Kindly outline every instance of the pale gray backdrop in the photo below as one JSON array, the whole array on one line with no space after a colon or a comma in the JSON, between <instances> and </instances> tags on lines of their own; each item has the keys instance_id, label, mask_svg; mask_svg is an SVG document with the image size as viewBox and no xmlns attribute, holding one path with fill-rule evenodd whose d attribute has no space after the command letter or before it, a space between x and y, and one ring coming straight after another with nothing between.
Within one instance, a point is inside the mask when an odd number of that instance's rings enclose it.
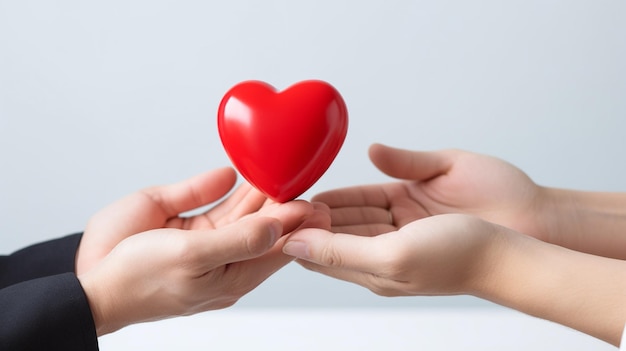
<instances>
[{"instance_id":1,"label":"pale gray backdrop","mask_svg":"<svg viewBox=\"0 0 626 351\"><path fill-rule=\"evenodd\" d=\"M625 1L308 1L101 1L0 1L0 253L7 253L29 244L81 230L91 214L111 202L141 187L178 181L206 170L230 164L217 137L216 108L224 92L239 81L258 78L281 88L303 79L321 79L332 83L343 95L350 111L350 126L345 144L333 166L304 198L318 191L354 184L390 181L369 165L366 150L373 141L414 149L460 148L498 156L518 165L540 184L593 190L626 191L626 10ZM375 306L490 306L468 297L382 299L362 288L311 273L293 263L239 302L240 307Z\"/></svg>"}]
</instances>

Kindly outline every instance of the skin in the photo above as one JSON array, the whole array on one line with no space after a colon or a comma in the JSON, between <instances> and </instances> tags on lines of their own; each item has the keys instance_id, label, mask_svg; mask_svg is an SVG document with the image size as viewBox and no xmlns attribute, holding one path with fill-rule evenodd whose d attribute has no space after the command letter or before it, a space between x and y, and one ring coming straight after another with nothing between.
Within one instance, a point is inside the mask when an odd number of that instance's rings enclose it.
<instances>
[{"instance_id":1,"label":"skin","mask_svg":"<svg viewBox=\"0 0 626 351\"><path fill-rule=\"evenodd\" d=\"M327 208L299 200L282 204L274 203L247 184L243 184L230 195L206 211L193 216L186 216L185 212L217 202L231 190L236 181L236 173L230 167L211 171L179 183L145 189L124 198L103 209L90 219L77 252L76 271L91 308L98 336L110 333L134 323L152 321L228 307L294 258L282 253L284 235L299 228L310 227L331 228Z\"/></svg>"},{"instance_id":2,"label":"skin","mask_svg":"<svg viewBox=\"0 0 626 351\"><path fill-rule=\"evenodd\" d=\"M339 279L357 283L383 296L470 294L571 327L615 345L619 344L626 317L626 251L626 194L583 192L538 186L521 170L497 158L456 150L426 152L397 149L374 144L370 149L370 159L383 172L402 181L385 184L360 186L335 190L316 195L312 200L326 203L331 210L332 230L308 228L292 233L283 249L285 253L295 256L304 267Z\"/></svg>"}]
</instances>

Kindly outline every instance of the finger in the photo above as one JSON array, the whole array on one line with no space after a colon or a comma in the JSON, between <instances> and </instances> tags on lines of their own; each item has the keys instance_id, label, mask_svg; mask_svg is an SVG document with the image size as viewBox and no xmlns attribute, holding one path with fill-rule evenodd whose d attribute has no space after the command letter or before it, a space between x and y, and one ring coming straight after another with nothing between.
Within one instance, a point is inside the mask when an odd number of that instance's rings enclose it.
<instances>
[{"instance_id":1,"label":"finger","mask_svg":"<svg viewBox=\"0 0 626 351\"><path fill-rule=\"evenodd\" d=\"M369 149L369 155L370 159L376 167L384 173L395 178L411 180L427 180L440 175L444 174L449 171L453 164L454 152L449 150L447 151L436 151L430 152L416 151L394 148L380 144L373 144Z\"/></svg>"},{"instance_id":2,"label":"finger","mask_svg":"<svg viewBox=\"0 0 626 351\"><path fill-rule=\"evenodd\" d=\"M362 225L375 224L393 224L393 219L389 210L380 207L368 206L361 206L359 207L341 207L332 209L331 214L331 220L333 226Z\"/></svg>"},{"instance_id":3,"label":"finger","mask_svg":"<svg viewBox=\"0 0 626 351\"><path fill-rule=\"evenodd\" d=\"M283 233L283 225L278 219L267 217L261 217L240 221L219 229L200 231L189 231L189 247L187 247L186 259L191 261L193 265L199 265L204 272L223 265L258 257L270 250Z\"/></svg>"},{"instance_id":4,"label":"finger","mask_svg":"<svg viewBox=\"0 0 626 351\"><path fill-rule=\"evenodd\" d=\"M331 231L337 233L342 233L353 234L363 236L373 236L392 231L397 230L397 228L391 211L383 208L365 206L363 207L344 207L336 208L331 210L331 222L332 226Z\"/></svg>"},{"instance_id":5,"label":"finger","mask_svg":"<svg viewBox=\"0 0 626 351\"><path fill-rule=\"evenodd\" d=\"M267 200L266 196L249 184L244 182L228 197L208 211L205 214L217 227L231 223L232 223L243 217L260 209Z\"/></svg>"},{"instance_id":6,"label":"finger","mask_svg":"<svg viewBox=\"0 0 626 351\"><path fill-rule=\"evenodd\" d=\"M286 254L327 267L346 269L356 271L370 273L376 272L384 258L384 254L388 252L387 250L380 250L378 237L364 237L347 234L336 234L325 230L317 229L302 229L290 235L282 250Z\"/></svg>"},{"instance_id":7,"label":"finger","mask_svg":"<svg viewBox=\"0 0 626 351\"><path fill-rule=\"evenodd\" d=\"M256 286L279 269L295 259L294 257L283 253L282 248L288 236L283 236L277 242L269 251L261 256L251 260L238 262L232 265L230 271L241 280L251 282ZM321 203L313 203L313 214L305 219L296 230L302 228L330 228L330 220L328 207ZM289 226L283 228L283 235L289 232Z\"/></svg>"},{"instance_id":8,"label":"finger","mask_svg":"<svg viewBox=\"0 0 626 351\"><path fill-rule=\"evenodd\" d=\"M238 221L215 230L199 232L196 236L199 241L193 244L206 248L207 252L202 252L206 257L210 257L215 266L247 259L259 256L269 250L278 240L281 236L294 230L313 214L313 206L302 199L274 206L247 218ZM275 222L280 225L280 230L270 239L267 231L276 229L275 224L266 224Z\"/></svg>"},{"instance_id":9,"label":"finger","mask_svg":"<svg viewBox=\"0 0 626 351\"><path fill-rule=\"evenodd\" d=\"M283 243L286 237L282 237L268 252L258 257L247 260L235 262L228 265L228 269L225 274L231 276L230 280L226 275L224 279L232 282L238 286L231 286L229 290L234 291L239 295L243 295L250 291L260 284L278 270L294 260L294 257L287 255L282 252Z\"/></svg>"},{"instance_id":10,"label":"finger","mask_svg":"<svg viewBox=\"0 0 626 351\"><path fill-rule=\"evenodd\" d=\"M312 201L325 203L332 209L342 207L355 207L364 206L384 208L389 208L391 204L391 198L396 194L405 192L404 187L401 183L390 183L388 184L368 185L342 188L319 193L312 198Z\"/></svg>"},{"instance_id":11,"label":"finger","mask_svg":"<svg viewBox=\"0 0 626 351\"><path fill-rule=\"evenodd\" d=\"M317 229L304 229L293 234L287 238L287 242L283 247L283 252L296 258L298 263L307 269L332 277L357 284L365 287L377 294L385 296L391 296L406 295L405 291L406 281L393 279L393 269L389 270L389 263L393 262L393 258L389 258L389 253L396 252L395 248L389 246L393 243L387 240L388 236L381 236L372 238L356 236L347 234L337 234ZM393 231L387 234L392 235Z\"/></svg>"},{"instance_id":12,"label":"finger","mask_svg":"<svg viewBox=\"0 0 626 351\"><path fill-rule=\"evenodd\" d=\"M337 279L354 283L361 285L365 285L364 281L366 280L365 276L372 276L372 274L363 272L339 268L325 266L301 259L296 259L296 262L308 270L323 274Z\"/></svg>"},{"instance_id":13,"label":"finger","mask_svg":"<svg viewBox=\"0 0 626 351\"><path fill-rule=\"evenodd\" d=\"M248 216L247 218L266 217L272 217L280 220L283 225L283 235L291 232L302 225L307 220L315 221L324 220L317 216L321 216L320 212L316 215L315 207L310 203L304 200L294 200L286 203L272 203L263 207L261 210Z\"/></svg>"},{"instance_id":14,"label":"finger","mask_svg":"<svg viewBox=\"0 0 626 351\"><path fill-rule=\"evenodd\" d=\"M360 236L371 237L397 230L399 228L391 224L364 224L360 225L356 225L334 226L331 227L331 231L337 233L343 233Z\"/></svg>"},{"instance_id":15,"label":"finger","mask_svg":"<svg viewBox=\"0 0 626 351\"><path fill-rule=\"evenodd\" d=\"M236 174L234 170L228 167L213 170L178 183L162 186L156 186L142 190L140 193L146 195L162 209L168 218L179 215L181 213L192 210L211 203L222 197L231 190L235 183L236 179Z\"/></svg>"},{"instance_id":16,"label":"finger","mask_svg":"<svg viewBox=\"0 0 626 351\"><path fill-rule=\"evenodd\" d=\"M303 221L295 230L306 228L319 228L323 229L330 230L331 224L330 210L327 205L322 203L316 202L315 203L311 203L313 210L312 214Z\"/></svg>"},{"instance_id":17,"label":"finger","mask_svg":"<svg viewBox=\"0 0 626 351\"><path fill-rule=\"evenodd\" d=\"M406 282L399 281L371 273L338 268L319 265L305 260L297 259L296 262L308 270L323 274L330 277L349 282L365 287L377 294L383 296L393 296L408 295L404 292L405 290Z\"/></svg>"}]
</instances>

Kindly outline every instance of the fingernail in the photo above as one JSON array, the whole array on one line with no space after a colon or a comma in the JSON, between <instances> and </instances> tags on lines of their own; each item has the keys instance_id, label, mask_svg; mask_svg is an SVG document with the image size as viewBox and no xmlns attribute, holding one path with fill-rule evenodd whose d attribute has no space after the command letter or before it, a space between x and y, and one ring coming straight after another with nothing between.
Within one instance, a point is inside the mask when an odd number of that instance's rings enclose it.
<instances>
[{"instance_id":1,"label":"fingernail","mask_svg":"<svg viewBox=\"0 0 626 351\"><path fill-rule=\"evenodd\" d=\"M287 242L283 247L283 251L285 254L299 258L308 258L309 256L308 246L306 243L298 241L290 241L292 242Z\"/></svg>"}]
</instances>

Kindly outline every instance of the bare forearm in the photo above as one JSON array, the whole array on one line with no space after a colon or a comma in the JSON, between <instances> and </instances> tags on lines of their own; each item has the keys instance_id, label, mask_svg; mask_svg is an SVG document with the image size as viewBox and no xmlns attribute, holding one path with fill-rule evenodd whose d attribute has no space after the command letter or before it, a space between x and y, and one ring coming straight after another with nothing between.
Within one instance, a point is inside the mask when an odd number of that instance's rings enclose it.
<instances>
[{"instance_id":1,"label":"bare forearm","mask_svg":"<svg viewBox=\"0 0 626 351\"><path fill-rule=\"evenodd\" d=\"M544 215L549 216L551 225L546 229L549 242L575 250L612 258L626 259L626 193L613 193L589 192L548 188L542 189L547 195L547 202Z\"/></svg>"},{"instance_id":2,"label":"bare forearm","mask_svg":"<svg viewBox=\"0 0 626 351\"><path fill-rule=\"evenodd\" d=\"M565 325L618 346L626 317L626 262L582 253L549 244L503 229L503 240L498 240L484 280L478 290L478 296L537 317Z\"/></svg>"}]
</instances>

